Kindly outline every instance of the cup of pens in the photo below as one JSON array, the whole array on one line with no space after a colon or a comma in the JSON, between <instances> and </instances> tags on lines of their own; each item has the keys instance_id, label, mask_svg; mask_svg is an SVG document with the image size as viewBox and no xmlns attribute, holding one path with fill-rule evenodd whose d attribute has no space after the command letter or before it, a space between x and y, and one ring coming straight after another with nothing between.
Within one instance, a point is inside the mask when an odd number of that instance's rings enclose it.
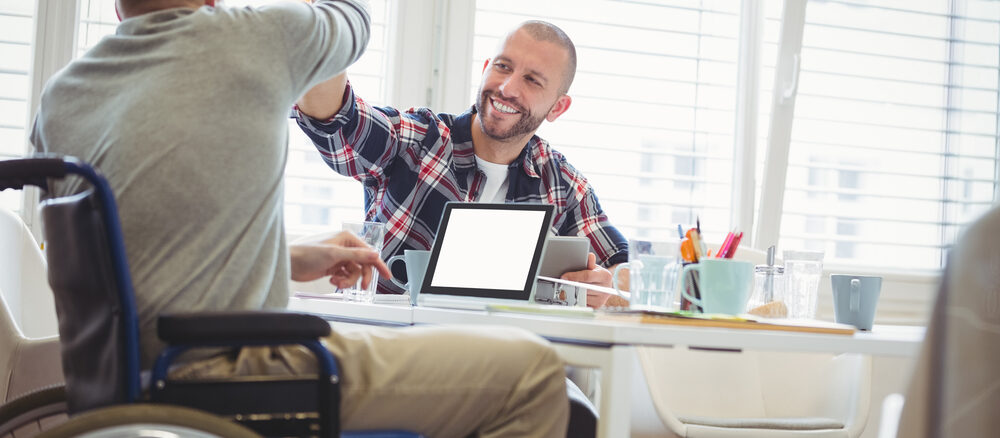
<instances>
[{"instance_id":1,"label":"cup of pens","mask_svg":"<svg viewBox=\"0 0 1000 438\"><path fill-rule=\"evenodd\" d=\"M681 290L684 299L701 308L704 313L714 313L736 315L744 313L746 305L750 296L753 279L753 266L750 262L731 260L733 259L705 257L697 263L687 264L683 270L683 280L684 286ZM689 287L689 279L694 279L692 287ZM686 275L691 272L697 272L697 276ZM691 290L697 291L699 296L695 297Z\"/></svg>"},{"instance_id":2,"label":"cup of pens","mask_svg":"<svg viewBox=\"0 0 1000 438\"><path fill-rule=\"evenodd\" d=\"M740 279L744 269L743 263L715 263L719 261L731 261L742 239L743 233L729 232L714 257L707 248L702 237L699 220L696 227L690 229L685 233L682 226L678 224L678 232L682 240L680 250L684 266L681 274L680 297L680 309L699 312L720 313L742 313L742 309L738 311L729 312L731 306L719 306L722 292L715 292L710 300L706 300L705 289L729 289L736 293L732 300L738 301L745 291ZM699 263L706 260L710 266L702 267ZM703 275L709 275L706 281L701 281ZM724 276L730 279L724 281L719 280ZM748 296L742 300L744 306ZM712 309L704 309L707 304ZM749 289L749 282L745 288Z\"/></svg>"}]
</instances>

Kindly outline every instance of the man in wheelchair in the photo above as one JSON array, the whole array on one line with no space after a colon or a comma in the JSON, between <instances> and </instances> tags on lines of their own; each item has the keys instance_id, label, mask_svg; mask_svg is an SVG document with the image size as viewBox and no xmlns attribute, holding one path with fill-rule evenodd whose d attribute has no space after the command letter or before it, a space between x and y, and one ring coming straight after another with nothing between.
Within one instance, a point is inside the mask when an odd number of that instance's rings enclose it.
<instances>
[{"instance_id":1,"label":"man in wheelchair","mask_svg":"<svg viewBox=\"0 0 1000 438\"><path fill-rule=\"evenodd\" d=\"M287 305L290 278L308 280L329 276L337 286L349 285L372 266L388 274L378 255L349 234L339 234L326 241L287 246L283 220L284 169L288 158L286 116L297 99L313 86L341 72L359 58L368 42L370 19L361 0L317 0L312 4L290 1L256 9L216 7L214 0L115 0L122 21L118 30L54 76L46 86L30 139L38 151L79 157L103 172L118 202L126 251L135 288L142 369L149 369L163 345L156 335L157 315L175 312L280 309ZM323 341L342 366L340 418L344 429L400 428L432 436L565 436L569 411L562 363L547 342L525 331L509 328L373 328L333 333ZM244 347L236 353L194 358L173 370L171 377L223 378L262 374L300 375L316 372L315 359L300 347ZM66 196L83 190L78 180L52 182L49 196Z\"/></svg>"}]
</instances>

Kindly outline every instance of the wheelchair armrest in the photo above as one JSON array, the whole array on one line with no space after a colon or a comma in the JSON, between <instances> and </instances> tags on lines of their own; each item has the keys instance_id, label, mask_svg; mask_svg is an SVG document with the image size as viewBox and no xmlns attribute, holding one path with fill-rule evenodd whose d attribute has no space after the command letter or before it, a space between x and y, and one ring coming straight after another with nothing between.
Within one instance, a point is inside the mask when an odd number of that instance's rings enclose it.
<instances>
[{"instance_id":1,"label":"wheelchair armrest","mask_svg":"<svg viewBox=\"0 0 1000 438\"><path fill-rule=\"evenodd\" d=\"M157 331L159 338L168 344L243 343L247 342L303 340L312 340L329 335L331 331L329 323L321 318L313 315L282 311L236 311L232 312L209 312L178 314L166 314L158 316Z\"/></svg>"}]
</instances>

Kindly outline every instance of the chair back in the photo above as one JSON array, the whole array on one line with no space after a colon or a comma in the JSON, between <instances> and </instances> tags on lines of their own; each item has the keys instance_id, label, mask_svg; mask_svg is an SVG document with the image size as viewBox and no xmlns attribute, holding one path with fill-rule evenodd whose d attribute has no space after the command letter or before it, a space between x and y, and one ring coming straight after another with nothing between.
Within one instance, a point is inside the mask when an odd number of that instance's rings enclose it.
<instances>
[{"instance_id":1,"label":"chair back","mask_svg":"<svg viewBox=\"0 0 1000 438\"><path fill-rule=\"evenodd\" d=\"M32 158L0 162L0 188L21 188L25 185L46 186L45 178L56 179L72 174L81 176L93 186L83 193L47 200L42 204L49 283L53 291L59 328L63 370L66 381L68 407L71 413L137 400L139 391L138 331L130 277L115 202L106 180L91 167L75 159L68 158Z\"/></svg>"},{"instance_id":2,"label":"chair back","mask_svg":"<svg viewBox=\"0 0 1000 438\"><path fill-rule=\"evenodd\" d=\"M867 421L870 387L870 358L854 354L692 350L683 348L641 347L637 352L638 359L633 372L633 405L645 410L645 417L659 418L658 422L633 416L633 434L637 436L710 436L709 430L720 436L790 436L798 433L810 436L845 436L855 438L861 434Z\"/></svg>"},{"instance_id":3,"label":"chair back","mask_svg":"<svg viewBox=\"0 0 1000 438\"><path fill-rule=\"evenodd\" d=\"M0 403L4 403L27 393L49 385L58 384L63 381L59 358L58 332L51 290L46 281L46 272L44 258L29 230L17 215L5 209L0 209Z\"/></svg>"}]
</instances>

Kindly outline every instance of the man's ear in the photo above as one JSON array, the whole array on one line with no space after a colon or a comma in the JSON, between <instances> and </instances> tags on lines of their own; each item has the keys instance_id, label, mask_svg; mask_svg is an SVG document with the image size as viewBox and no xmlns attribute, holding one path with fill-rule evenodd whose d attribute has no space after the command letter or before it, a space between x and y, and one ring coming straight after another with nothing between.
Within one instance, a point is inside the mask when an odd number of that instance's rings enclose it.
<instances>
[{"instance_id":1,"label":"man's ear","mask_svg":"<svg viewBox=\"0 0 1000 438\"><path fill-rule=\"evenodd\" d=\"M546 115L546 121L553 122L560 116L568 110L571 104L572 100L570 96L564 94L559 97L556 102L549 111Z\"/></svg>"},{"instance_id":2,"label":"man's ear","mask_svg":"<svg viewBox=\"0 0 1000 438\"><path fill-rule=\"evenodd\" d=\"M482 71L482 73L486 73L485 72L488 67L490 63L491 59L487 58L484 63Z\"/></svg>"}]
</instances>

